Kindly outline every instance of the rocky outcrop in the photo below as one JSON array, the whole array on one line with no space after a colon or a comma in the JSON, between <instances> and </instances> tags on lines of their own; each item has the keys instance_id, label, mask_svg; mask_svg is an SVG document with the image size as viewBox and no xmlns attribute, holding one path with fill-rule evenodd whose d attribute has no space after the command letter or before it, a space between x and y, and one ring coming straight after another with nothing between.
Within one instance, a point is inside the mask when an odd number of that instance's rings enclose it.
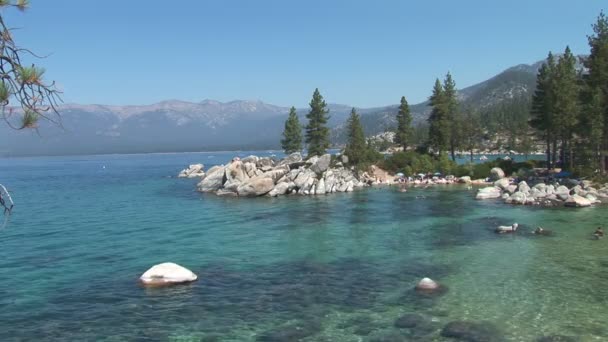
<instances>
[{"instance_id":1,"label":"rocky outcrop","mask_svg":"<svg viewBox=\"0 0 608 342\"><path fill-rule=\"evenodd\" d=\"M521 181L516 185L508 178L503 178L494 182L494 186L479 189L476 196L477 199L489 199L502 198L506 204L523 205L537 205L550 206L563 205L569 207L586 207L594 204L601 203L600 198L608 198L608 184L598 190L592 187L590 182L578 182L571 189L562 184L550 184L540 183L530 186L526 181Z\"/></svg>"},{"instance_id":2,"label":"rocky outcrop","mask_svg":"<svg viewBox=\"0 0 608 342\"><path fill-rule=\"evenodd\" d=\"M178 175L179 178L194 178L201 177L205 176L204 168L204 164L193 164L191 165L190 165L185 169L181 171Z\"/></svg>"},{"instance_id":3,"label":"rocky outcrop","mask_svg":"<svg viewBox=\"0 0 608 342\"><path fill-rule=\"evenodd\" d=\"M278 162L270 158L260 158L256 156L250 156L240 160L236 158L226 165L212 167L197 185L198 192L213 192L221 196L255 197L264 195L273 197L290 194L313 195L322 195L337 192L349 192L361 187L368 185L356 172L339 164L331 168L331 155L327 154L320 157L313 157L304 161L300 153L294 153ZM387 173L375 166L374 171Z\"/></svg>"},{"instance_id":4,"label":"rocky outcrop","mask_svg":"<svg viewBox=\"0 0 608 342\"><path fill-rule=\"evenodd\" d=\"M166 286L197 281L197 275L185 268L174 263L168 262L153 266L139 277L141 284L148 286Z\"/></svg>"}]
</instances>

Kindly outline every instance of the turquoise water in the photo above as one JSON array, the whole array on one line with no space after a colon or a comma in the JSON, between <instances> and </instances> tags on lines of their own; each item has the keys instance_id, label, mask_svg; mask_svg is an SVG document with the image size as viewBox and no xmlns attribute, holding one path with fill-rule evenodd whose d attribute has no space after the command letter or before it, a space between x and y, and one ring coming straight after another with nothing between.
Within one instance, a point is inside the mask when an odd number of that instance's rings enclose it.
<instances>
[{"instance_id":1,"label":"turquoise water","mask_svg":"<svg viewBox=\"0 0 608 342\"><path fill-rule=\"evenodd\" d=\"M593 241L589 237L595 227L606 223L608 211L603 207L565 210L507 206L496 202L473 201L474 193L458 186L399 192L396 188L368 189L352 193L323 196L246 199L222 198L194 192L196 181L173 178L186 164L202 162L208 165L229 160L234 153L170 154L2 159L0 165L1 182L11 189L16 206L9 224L0 231L0 341L444 341L439 332L449 321L466 320L494 326L490 340L534 341L543 336L562 334L583 341L607 341L608 293L608 240ZM140 288L136 279L151 265L167 261L177 262L199 274L199 281L190 285L159 289ZM448 289L437 296L424 296L411 289L425 275L438 281ZM416 313L424 323L414 328L397 327L394 321L408 313ZM492 227L519 222L521 233L515 236L494 235ZM554 230L553 237L536 237L526 233L538 225Z\"/></svg>"}]
</instances>

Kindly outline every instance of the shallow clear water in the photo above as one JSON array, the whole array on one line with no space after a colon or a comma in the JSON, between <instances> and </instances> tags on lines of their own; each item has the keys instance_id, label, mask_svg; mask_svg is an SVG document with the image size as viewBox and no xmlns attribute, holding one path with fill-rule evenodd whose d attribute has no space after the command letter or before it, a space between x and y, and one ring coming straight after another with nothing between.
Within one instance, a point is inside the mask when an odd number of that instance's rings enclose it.
<instances>
[{"instance_id":1,"label":"shallow clear water","mask_svg":"<svg viewBox=\"0 0 608 342\"><path fill-rule=\"evenodd\" d=\"M452 320L489 321L499 330L494 337L514 341L533 341L542 336L558 334L578 337L582 341L607 340L608 332L605 321L608 316L608 240L592 241L589 234L608 219L606 207L571 210L507 206L493 201L474 201L472 192L457 186L398 192L396 188L372 189L328 196L245 199L221 198L194 192L196 181L173 178L186 164L227 162L233 153L172 154L0 159L0 181L11 189L16 206L9 225L0 231L0 341L125 341L295 341L444 341L438 331ZM151 265L172 260L198 273L200 280L190 285L148 290L139 286L136 279ZM442 295L422 296L411 289L425 275L448 287ZM406 313L418 313L426 319L424 329L395 327L395 320ZM515 236L499 236L490 231L494 226L519 222L521 233ZM538 225L555 230L554 237L535 237L525 233Z\"/></svg>"}]
</instances>

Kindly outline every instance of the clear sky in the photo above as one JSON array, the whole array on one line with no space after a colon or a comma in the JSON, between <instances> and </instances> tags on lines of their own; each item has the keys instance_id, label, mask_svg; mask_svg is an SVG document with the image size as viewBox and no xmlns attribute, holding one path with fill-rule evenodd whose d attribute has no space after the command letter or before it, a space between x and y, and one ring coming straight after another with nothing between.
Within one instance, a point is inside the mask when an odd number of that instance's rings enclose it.
<instances>
[{"instance_id":1,"label":"clear sky","mask_svg":"<svg viewBox=\"0 0 608 342\"><path fill-rule=\"evenodd\" d=\"M435 79L451 71L459 87L465 87L486 79L513 65L534 62L544 58L549 50L562 51L568 43L576 54L588 53L586 36L600 11L608 7L607 1L591 0L430 1L282 0L182 0L178 1L132 0L32 0L29 11L4 10L2 14L9 26L19 27L14 36L20 45L50 56L36 63L45 66L48 78L58 81L63 89L65 102L113 104L148 104L168 99L177 99L189 101L249 99L287 106L305 107L317 86L328 102L364 107L394 104L404 94L412 104L423 101L429 94Z\"/></svg>"}]
</instances>

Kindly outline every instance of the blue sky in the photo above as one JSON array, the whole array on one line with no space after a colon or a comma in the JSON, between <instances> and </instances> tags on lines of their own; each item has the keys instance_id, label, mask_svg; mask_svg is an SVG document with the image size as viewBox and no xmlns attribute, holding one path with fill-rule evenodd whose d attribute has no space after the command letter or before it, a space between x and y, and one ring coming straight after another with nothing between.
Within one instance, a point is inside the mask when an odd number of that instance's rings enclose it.
<instances>
[{"instance_id":1,"label":"blue sky","mask_svg":"<svg viewBox=\"0 0 608 342\"><path fill-rule=\"evenodd\" d=\"M24 13L5 9L2 14L9 26L20 28L14 33L18 44L41 54L51 54L45 60L35 62L47 68L47 78L57 81L63 89L65 102L115 104L147 104L169 99L177 99L189 101L249 99L287 106L305 107L317 86L328 102L367 107L396 103L403 94L411 104L426 100L435 79L450 71L461 88L484 80L513 65L534 62L545 57L549 50L562 51L568 44L576 54L588 52L586 36L601 9L607 7L605 1L521 0L501 1L357 1L215 0L146 1L142 0L114 1L31 0L31 9Z\"/></svg>"}]
</instances>

